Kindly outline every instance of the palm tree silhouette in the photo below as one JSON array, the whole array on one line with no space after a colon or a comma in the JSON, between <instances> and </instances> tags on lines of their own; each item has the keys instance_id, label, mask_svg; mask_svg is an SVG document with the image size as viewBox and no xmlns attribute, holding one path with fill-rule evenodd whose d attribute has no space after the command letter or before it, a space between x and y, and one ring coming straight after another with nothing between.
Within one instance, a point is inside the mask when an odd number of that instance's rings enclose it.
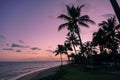
<instances>
[{"instance_id":1,"label":"palm tree silhouette","mask_svg":"<svg viewBox=\"0 0 120 80\"><path fill-rule=\"evenodd\" d=\"M69 32L67 35L66 39L68 39L64 42L72 44L73 48L75 52L76 55L77 53L77 52L76 48L79 43L79 42L76 35L73 33Z\"/></svg>"},{"instance_id":2,"label":"palm tree silhouette","mask_svg":"<svg viewBox=\"0 0 120 80\"><path fill-rule=\"evenodd\" d=\"M105 31L101 28L97 31L99 32L94 32L93 35L93 40L92 41L94 46L100 45L99 46L100 52L101 54L104 50L106 42L105 35L106 35Z\"/></svg>"},{"instance_id":3,"label":"palm tree silhouette","mask_svg":"<svg viewBox=\"0 0 120 80\"><path fill-rule=\"evenodd\" d=\"M67 51L73 51L71 44L71 43L65 41L64 44L65 51L68 58L68 61L71 61L69 59L69 55Z\"/></svg>"},{"instance_id":4,"label":"palm tree silhouette","mask_svg":"<svg viewBox=\"0 0 120 80\"><path fill-rule=\"evenodd\" d=\"M118 45L118 35L120 31L120 25L118 24L117 23L116 18L114 17L110 17L112 18L107 19L107 21L104 21L98 25L105 31L106 36L105 34L105 36L107 43L108 44L106 44L108 48L112 50L112 57L113 57L116 68L117 70L118 67L117 66L116 59L117 55L118 51L117 53Z\"/></svg>"},{"instance_id":5,"label":"palm tree silhouette","mask_svg":"<svg viewBox=\"0 0 120 80\"><path fill-rule=\"evenodd\" d=\"M80 42L79 45L80 43L81 51L83 47L82 45L82 42L80 34L79 25L81 26L88 27L90 26L86 23L90 23L94 24L96 23L92 20L90 18L88 15L81 15L81 8L85 7L83 6L85 5L78 6L76 7L72 5L71 7L67 5L66 8L67 6L67 14L62 14L59 16L58 17L58 18L66 20L66 22L60 25L58 29L59 32L60 30L66 28L71 32L73 32L77 34Z\"/></svg>"},{"instance_id":6,"label":"palm tree silhouette","mask_svg":"<svg viewBox=\"0 0 120 80\"><path fill-rule=\"evenodd\" d=\"M56 53L55 56L60 55L61 63L61 67L63 65L62 54L67 54L66 49L64 46L65 45L58 45L56 50L53 52Z\"/></svg>"},{"instance_id":7,"label":"palm tree silhouette","mask_svg":"<svg viewBox=\"0 0 120 80\"><path fill-rule=\"evenodd\" d=\"M73 63L75 63L75 55L76 54L72 53L69 55L71 59L72 64Z\"/></svg>"},{"instance_id":8,"label":"palm tree silhouette","mask_svg":"<svg viewBox=\"0 0 120 80\"><path fill-rule=\"evenodd\" d=\"M94 52L95 54L95 50L92 50L96 48L93 47L93 42L92 41L88 41L83 44L84 48L84 52L86 53L86 57L90 57L90 61L89 59L88 62L91 63L91 70L93 67L93 56L92 58L93 54Z\"/></svg>"},{"instance_id":9,"label":"palm tree silhouette","mask_svg":"<svg viewBox=\"0 0 120 80\"><path fill-rule=\"evenodd\" d=\"M71 45L72 44L66 41L64 43L65 50L68 51L68 50L71 51L73 50Z\"/></svg>"},{"instance_id":10,"label":"palm tree silhouette","mask_svg":"<svg viewBox=\"0 0 120 80\"><path fill-rule=\"evenodd\" d=\"M116 18L114 17L110 17L112 18L107 19L107 21L104 21L98 25L106 32L106 35L105 36L110 38L114 41L115 40L116 41L117 39L117 42L119 37L117 35L119 34L120 30L120 24L117 24Z\"/></svg>"},{"instance_id":11,"label":"palm tree silhouette","mask_svg":"<svg viewBox=\"0 0 120 80\"><path fill-rule=\"evenodd\" d=\"M88 42L83 43L83 46L85 50L83 51L88 54L85 56L91 56L92 54L92 42L90 41L86 41Z\"/></svg>"}]
</instances>

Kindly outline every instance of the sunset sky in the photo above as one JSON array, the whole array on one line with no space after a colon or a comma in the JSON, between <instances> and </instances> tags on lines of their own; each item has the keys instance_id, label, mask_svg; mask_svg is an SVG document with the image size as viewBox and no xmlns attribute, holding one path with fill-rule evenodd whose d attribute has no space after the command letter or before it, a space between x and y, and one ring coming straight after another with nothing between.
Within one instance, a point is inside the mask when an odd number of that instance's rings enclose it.
<instances>
[{"instance_id":1,"label":"sunset sky","mask_svg":"<svg viewBox=\"0 0 120 80\"><path fill-rule=\"evenodd\" d=\"M80 5L85 4L87 5L83 8L82 9L82 14L86 14L90 16L90 18L96 22L96 25L90 25L90 28L85 28L81 27L81 34L82 40L83 42L87 41L91 41L93 32L97 31L98 30L98 26L97 24L111 16L114 15L114 12L110 3L109 0L0 0L0 61L27 61L46 60L50 60L57 59L60 57L55 57L53 53L52 52L57 48L55 47L59 44L63 44L64 43L67 31L68 30L63 30L59 32L57 31L58 27L60 24L65 22L65 21L57 19L57 15L58 16L62 13L66 13L66 9L65 5L73 5L71 4ZM120 0L118 0L117 1L120 5Z\"/></svg>"}]
</instances>

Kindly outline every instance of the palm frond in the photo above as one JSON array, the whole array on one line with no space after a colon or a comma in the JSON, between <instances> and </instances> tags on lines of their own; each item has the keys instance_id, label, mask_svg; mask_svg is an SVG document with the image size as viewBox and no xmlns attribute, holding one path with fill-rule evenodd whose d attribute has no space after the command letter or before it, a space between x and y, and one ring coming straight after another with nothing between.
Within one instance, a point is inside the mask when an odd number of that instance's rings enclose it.
<instances>
[{"instance_id":1,"label":"palm frond","mask_svg":"<svg viewBox=\"0 0 120 80\"><path fill-rule=\"evenodd\" d=\"M67 5L66 4L67 10L68 12L70 9L71 8Z\"/></svg>"},{"instance_id":2,"label":"palm frond","mask_svg":"<svg viewBox=\"0 0 120 80\"><path fill-rule=\"evenodd\" d=\"M68 26L69 23L63 23L65 24L61 24L58 28L58 32L59 31L63 29L67 26Z\"/></svg>"},{"instance_id":3,"label":"palm frond","mask_svg":"<svg viewBox=\"0 0 120 80\"><path fill-rule=\"evenodd\" d=\"M58 52L60 51L56 50L52 53L56 53L55 56L56 56L60 53Z\"/></svg>"},{"instance_id":4,"label":"palm frond","mask_svg":"<svg viewBox=\"0 0 120 80\"><path fill-rule=\"evenodd\" d=\"M70 16L71 16L70 12L71 14L71 10L70 6L66 5L67 9L67 10L68 13L66 13Z\"/></svg>"},{"instance_id":5,"label":"palm frond","mask_svg":"<svg viewBox=\"0 0 120 80\"><path fill-rule=\"evenodd\" d=\"M116 26L115 29L120 29L120 24Z\"/></svg>"},{"instance_id":6,"label":"palm frond","mask_svg":"<svg viewBox=\"0 0 120 80\"><path fill-rule=\"evenodd\" d=\"M100 26L108 26L109 25L106 21L102 21L102 23L97 24Z\"/></svg>"},{"instance_id":7,"label":"palm frond","mask_svg":"<svg viewBox=\"0 0 120 80\"><path fill-rule=\"evenodd\" d=\"M61 15L56 18L58 18L63 19L69 21L72 19L68 16L64 14L61 14Z\"/></svg>"},{"instance_id":8,"label":"palm frond","mask_svg":"<svg viewBox=\"0 0 120 80\"><path fill-rule=\"evenodd\" d=\"M86 22L87 23L96 24L93 20L92 21L88 15L84 15L80 17L79 16L79 21Z\"/></svg>"},{"instance_id":9,"label":"palm frond","mask_svg":"<svg viewBox=\"0 0 120 80\"><path fill-rule=\"evenodd\" d=\"M80 9L84 7L86 5L84 4L80 6Z\"/></svg>"},{"instance_id":10,"label":"palm frond","mask_svg":"<svg viewBox=\"0 0 120 80\"><path fill-rule=\"evenodd\" d=\"M79 18L81 19L87 19L91 18L87 15L84 15Z\"/></svg>"},{"instance_id":11,"label":"palm frond","mask_svg":"<svg viewBox=\"0 0 120 80\"><path fill-rule=\"evenodd\" d=\"M79 25L89 28L89 24L88 26L87 24L80 21L79 20Z\"/></svg>"},{"instance_id":12,"label":"palm frond","mask_svg":"<svg viewBox=\"0 0 120 80\"><path fill-rule=\"evenodd\" d=\"M55 56L59 55L59 53L58 51L55 55Z\"/></svg>"}]
</instances>

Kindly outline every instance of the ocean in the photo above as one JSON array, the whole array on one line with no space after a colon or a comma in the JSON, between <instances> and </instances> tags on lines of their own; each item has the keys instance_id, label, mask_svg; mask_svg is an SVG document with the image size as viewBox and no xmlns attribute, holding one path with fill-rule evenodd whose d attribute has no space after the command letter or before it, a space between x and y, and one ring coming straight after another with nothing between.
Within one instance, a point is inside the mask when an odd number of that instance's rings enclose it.
<instances>
[{"instance_id":1,"label":"ocean","mask_svg":"<svg viewBox=\"0 0 120 80\"><path fill-rule=\"evenodd\" d=\"M55 66L59 66L60 64L60 62L58 61L35 61L37 62L33 61L35 62L0 62L0 80L9 80L10 79L24 74L38 70L40 70L41 68L41 70L45 68L50 68ZM63 63L66 64L66 62Z\"/></svg>"}]
</instances>

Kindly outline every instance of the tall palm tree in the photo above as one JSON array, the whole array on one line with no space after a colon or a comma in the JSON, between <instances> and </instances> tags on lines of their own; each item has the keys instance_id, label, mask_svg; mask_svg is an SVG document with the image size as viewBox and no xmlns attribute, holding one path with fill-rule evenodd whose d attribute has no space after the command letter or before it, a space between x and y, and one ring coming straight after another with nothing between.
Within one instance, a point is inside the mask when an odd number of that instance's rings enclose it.
<instances>
[{"instance_id":1,"label":"tall palm tree","mask_svg":"<svg viewBox=\"0 0 120 80\"><path fill-rule=\"evenodd\" d=\"M120 28L120 24L117 24L116 18L114 17L110 17L112 18L107 19L107 21L104 21L98 25L103 29L105 33L105 37L107 38L108 42L112 42L110 43L114 42L113 43L120 41L117 39L119 39L118 35L119 37ZM109 40L108 41L108 39L109 39ZM114 46L113 45L113 47L114 47Z\"/></svg>"},{"instance_id":2,"label":"tall palm tree","mask_svg":"<svg viewBox=\"0 0 120 80\"><path fill-rule=\"evenodd\" d=\"M118 44L118 40L115 39L118 38L118 34L120 30L120 25L118 24L117 23L116 18L114 17L110 17L112 18L107 19L107 21L104 21L98 25L106 32L105 38L106 37L108 42L107 47L111 49L112 51L112 57L113 57L116 68L117 70L118 67L116 62L117 52Z\"/></svg>"},{"instance_id":3,"label":"tall palm tree","mask_svg":"<svg viewBox=\"0 0 120 80\"><path fill-rule=\"evenodd\" d=\"M65 45L58 45L56 50L53 52L56 53L55 56L60 55L61 63L61 67L63 65L62 56L62 54L67 54L66 49L64 46Z\"/></svg>"},{"instance_id":4,"label":"tall palm tree","mask_svg":"<svg viewBox=\"0 0 120 80\"><path fill-rule=\"evenodd\" d=\"M82 41L80 35L79 24L80 26L89 27L88 23L96 24L95 23L93 20L92 21L88 15L81 15L81 8L85 7L83 6L85 5L78 6L76 7L72 5L71 7L67 5L66 8L67 6L67 14L62 14L59 16L58 17L58 18L63 19L66 21L66 22L60 25L58 29L59 32L60 30L66 28L71 32L73 32L77 34L80 42L81 51L83 47L82 45Z\"/></svg>"}]
</instances>

